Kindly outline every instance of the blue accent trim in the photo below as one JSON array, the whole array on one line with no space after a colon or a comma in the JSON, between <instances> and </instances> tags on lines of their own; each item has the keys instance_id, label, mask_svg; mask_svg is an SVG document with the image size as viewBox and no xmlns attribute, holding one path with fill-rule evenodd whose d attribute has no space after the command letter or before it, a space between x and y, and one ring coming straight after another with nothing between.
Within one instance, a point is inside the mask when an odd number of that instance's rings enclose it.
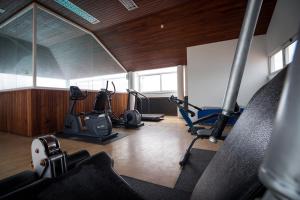
<instances>
[{"instance_id":1,"label":"blue accent trim","mask_svg":"<svg viewBox=\"0 0 300 200\"><path fill-rule=\"evenodd\" d=\"M179 110L182 116L186 122L190 129L193 129L194 126L193 123L190 118L188 113L183 109L185 108L180 107Z\"/></svg>"},{"instance_id":2,"label":"blue accent trim","mask_svg":"<svg viewBox=\"0 0 300 200\"><path fill-rule=\"evenodd\" d=\"M55 0L55 2L56 2L69 10L81 17L87 21L93 24L99 23L100 21L85 11L74 4L68 0Z\"/></svg>"},{"instance_id":3,"label":"blue accent trim","mask_svg":"<svg viewBox=\"0 0 300 200\"><path fill-rule=\"evenodd\" d=\"M208 108L204 108L200 111L198 111L198 118L201 118L207 116L211 114L217 113L221 113L222 111L222 109L220 108L212 108L206 107ZM210 126L214 125L218 118L218 116L217 116L214 118L206 120L201 123L202 125L206 125ZM237 119L236 117L230 117L227 123L227 125L233 126L236 123ZM245 109L241 108L241 112L243 112L243 110Z\"/></svg>"}]
</instances>

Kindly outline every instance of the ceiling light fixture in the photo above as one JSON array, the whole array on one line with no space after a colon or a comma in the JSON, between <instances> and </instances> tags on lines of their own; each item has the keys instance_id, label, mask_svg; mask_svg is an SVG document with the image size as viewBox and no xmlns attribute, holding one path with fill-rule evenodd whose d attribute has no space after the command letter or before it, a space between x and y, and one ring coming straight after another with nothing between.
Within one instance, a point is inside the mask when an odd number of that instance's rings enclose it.
<instances>
[{"instance_id":1,"label":"ceiling light fixture","mask_svg":"<svg viewBox=\"0 0 300 200\"><path fill-rule=\"evenodd\" d=\"M5 10L0 8L0 14L2 14L6 11Z\"/></svg>"},{"instance_id":2,"label":"ceiling light fixture","mask_svg":"<svg viewBox=\"0 0 300 200\"><path fill-rule=\"evenodd\" d=\"M55 0L55 2L56 2L69 10L74 13L81 17L87 21L93 24L96 24L100 22L101 21L97 19L93 16L88 13L79 7L68 0Z\"/></svg>"},{"instance_id":3,"label":"ceiling light fixture","mask_svg":"<svg viewBox=\"0 0 300 200\"><path fill-rule=\"evenodd\" d=\"M120 2L125 6L128 11L131 11L137 9L138 7L136 4L133 0L119 0L119 2Z\"/></svg>"}]
</instances>

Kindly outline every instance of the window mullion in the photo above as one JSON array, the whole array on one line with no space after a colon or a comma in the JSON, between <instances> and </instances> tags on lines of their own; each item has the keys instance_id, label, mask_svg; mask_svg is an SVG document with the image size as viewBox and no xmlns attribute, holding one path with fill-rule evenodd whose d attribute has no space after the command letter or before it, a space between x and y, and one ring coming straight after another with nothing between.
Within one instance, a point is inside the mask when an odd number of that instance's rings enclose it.
<instances>
[{"instance_id":1,"label":"window mullion","mask_svg":"<svg viewBox=\"0 0 300 200\"><path fill-rule=\"evenodd\" d=\"M283 63L283 67L285 67L287 65L286 60L286 49L282 49L282 55Z\"/></svg>"}]
</instances>

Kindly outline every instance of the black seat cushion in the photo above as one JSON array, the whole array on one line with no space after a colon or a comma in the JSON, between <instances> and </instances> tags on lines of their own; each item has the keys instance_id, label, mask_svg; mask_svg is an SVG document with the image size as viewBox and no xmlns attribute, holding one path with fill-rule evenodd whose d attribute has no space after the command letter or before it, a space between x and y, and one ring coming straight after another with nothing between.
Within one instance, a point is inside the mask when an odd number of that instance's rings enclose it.
<instances>
[{"instance_id":1,"label":"black seat cushion","mask_svg":"<svg viewBox=\"0 0 300 200\"><path fill-rule=\"evenodd\" d=\"M277 109L286 74L287 69L284 69L274 78L270 82L264 86L255 94L231 131L224 144L216 154L209 164L196 185L192 195L192 200L221 200L228 199L232 200L239 199L249 199L253 195L255 195L255 191L261 191L261 185L257 176L258 170L263 158L271 136L273 119L274 119Z\"/></svg>"},{"instance_id":2,"label":"black seat cushion","mask_svg":"<svg viewBox=\"0 0 300 200\"><path fill-rule=\"evenodd\" d=\"M94 200L107 199L113 200L116 199L127 199L138 200L143 199L135 192L129 186L112 168L112 160L106 153L102 152L95 155L85 160L75 168L66 174L58 178L52 179L47 179L36 182L26 187L7 196L5 199L33 199L54 200L65 199L63 200L84 199Z\"/></svg>"},{"instance_id":3,"label":"black seat cushion","mask_svg":"<svg viewBox=\"0 0 300 200\"><path fill-rule=\"evenodd\" d=\"M135 191L139 194L146 200L186 200L190 199L191 193L180 190L178 190L159 185L158 185L140 180L133 178L125 176L122 176L125 180L133 189Z\"/></svg>"},{"instance_id":4,"label":"black seat cushion","mask_svg":"<svg viewBox=\"0 0 300 200\"><path fill-rule=\"evenodd\" d=\"M4 179L0 181L0 197L4 195L14 191L25 186L34 182L38 180L39 179L38 174L32 171L24 171L15 175Z\"/></svg>"}]
</instances>

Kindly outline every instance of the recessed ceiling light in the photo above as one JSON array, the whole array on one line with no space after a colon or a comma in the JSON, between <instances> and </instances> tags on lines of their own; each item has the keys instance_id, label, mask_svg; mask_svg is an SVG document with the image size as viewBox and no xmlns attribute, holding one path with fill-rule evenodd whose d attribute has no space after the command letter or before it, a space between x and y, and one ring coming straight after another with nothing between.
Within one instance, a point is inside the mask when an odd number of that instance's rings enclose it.
<instances>
[{"instance_id":1,"label":"recessed ceiling light","mask_svg":"<svg viewBox=\"0 0 300 200\"><path fill-rule=\"evenodd\" d=\"M119 0L119 2L120 2L125 6L128 11L131 11L137 9L138 7L136 4L133 0Z\"/></svg>"},{"instance_id":2,"label":"recessed ceiling light","mask_svg":"<svg viewBox=\"0 0 300 200\"><path fill-rule=\"evenodd\" d=\"M93 24L96 24L100 22L100 20L96 19L96 18L85 11L79 7L68 0L55 0L56 2L69 10L74 13L81 17L87 21Z\"/></svg>"},{"instance_id":3,"label":"recessed ceiling light","mask_svg":"<svg viewBox=\"0 0 300 200\"><path fill-rule=\"evenodd\" d=\"M6 11L5 10L0 8L0 14L2 14Z\"/></svg>"}]
</instances>

